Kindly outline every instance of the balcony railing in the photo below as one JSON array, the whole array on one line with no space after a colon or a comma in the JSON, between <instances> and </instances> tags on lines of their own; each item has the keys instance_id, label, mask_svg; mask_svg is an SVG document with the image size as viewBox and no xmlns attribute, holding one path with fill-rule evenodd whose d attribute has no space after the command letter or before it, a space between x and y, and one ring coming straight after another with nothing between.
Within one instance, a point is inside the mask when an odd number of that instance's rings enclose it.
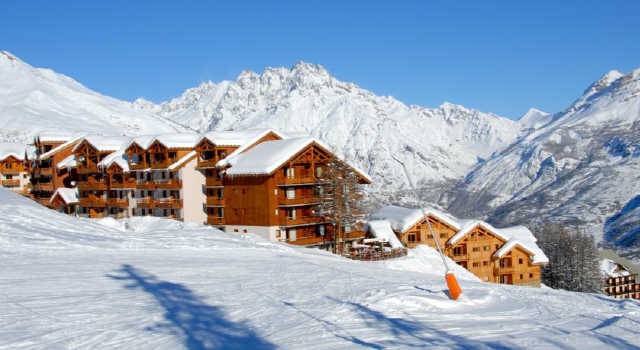
<instances>
[{"instance_id":1,"label":"balcony railing","mask_svg":"<svg viewBox=\"0 0 640 350\"><path fill-rule=\"evenodd\" d=\"M180 179L155 179L153 181L156 186L156 188L160 189L179 188L183 185Z\"/></svg>"},{"instance_id":2,"label":"balcony railing","mask_svg":"<svg viewBox=\"0 0 640 350\"><path fill-rule=\"evenodd\" d=\"M220 217L208 215L207 217L206 224L211 225L224 225L224 217Z\"/></svg>"},{"instance_id":3,"label":"balcony railing","mask_svg":"<svg viewBox=\"0 0 640 350\"><path fill-rule=\"evenodd\" d=\"M288 217L283 218L280 220L280 224L284 226L300 225L311 224L315 224L324 222L324 219L320 217L314 216L298 216L294 218Z\"/></svg>"},{"instance_id":4,"label":"balcony railing","mask_svg":"<svg viewBox=\"0 0 640 350\"><path fill-rule=\"evenodd\" d=\"M3 187L19 187L20 185L20 180L18 179L5 179L7 180L2 180L1 183Z\"/></svg>"},{"instance_id":5,"label":"balcony railing","mask_svg":"<svg viewBox=\"0 0 640 350\"><path fill-rule=\"evenodd\" d=\"M301 196L303 197L289 198L280 198L279 201L279 205L282 206L309 205L317 204L321 202L320 198L316 196Z\"/></svg>"},{"instance_id":6,"label":"balcony railing","mask_svg":"<svg viewBox=\"0 0 640 350\"><path fill-rule=\"evenodd\" d=\"M128 207L128 199L124 198L123 199L117 198L108 198L107 201L107 205L110 207L117 207L124 208Z\"/></svg>"},{"instance_id":7,"label":"balcony railing","mask_svg":"<svg viewBox=\"0 0 640 350\"><path fill-rule=\"evenodd\" d=\"M221 179L216 177L206 177L206 183L205 181L206 186L211 186L209 187L216 186L223 186L223 183Z\"/></svg>"},{"instance_id":8,"label":"balcony railing","mask_svg":"<svg viewBox=\"0 0 640 350\"><path fill-rule=\"evenodd\" d=\"M170 198L165 198L163 199L156 199L154 205L155 203L155 207L165 209L177 209L181 208L183 203L182 199Z\"/></svg>"},{"instance_id":9,"label":"balcony railing","mask_svg":"<svg viewBox=\"0 0 640 350\"><path fill-rule=\"evenodd\" d=\"M45 191L53 191L54 189L54 185L50 182L46 182L48 183L38 183L34 184L34 190Z\"/></svg>"},{"instance_id":10,"label":"balcony railing","mask_svg":"<svg viewBox=\"0 0 640 350\"><path fill-rule=\"evenodd\" d=\"M206 202L207 205L210 206L224 206L225 204L225 199L223 198L211 197L207 197Z\"/></svg>"},{"instance_id":11,"label":"balcony railing","mask_svg":"<svg viewBox=\"0 0 640 350\"><path fill-rule=\"evenodd\" d=\"M110 187L112 188L119 189L129 189L136 188L137 184L135 179L129 179L131 180L126 180L121 182L112 180L110 183Z\"/></svg>"},{"instance_id":12,"label":"balcony railing","mask_svg":"<svg viewBox=\"0 0 640 350\"><path fill-rule=\"evenodd\" d=\"M40 175L49 175L49 176L53 174L53 168L49 167L45 167L41 168L38 168Z\"/></svg>"},{"instance_id":13,"label":"balcony railing","mask_svg":"<svg viewBox=\"0 0 640 350\"><path fill-rule=\"evenodd\" d=\"M319 237L312 236L314 237L306 237L298 238L295 240L287 240L287 243L294 245L315 245L324 243L333 242L333 240L321 236Z\"/></svg>"},{"instance_id":14,"label":"balcony railing","mask_svg":"<svg viewBox=\"0 0 640 350\"><path fill-rule=\"evenodd\" d=\"M311 176L305 176L303 177L292 177L294 178L286 177L284 178L279 181L278 186L296 185L307 184L315 184L319 182L315 177Z\"/></svg>"},{"instance_id":15,"label":"balcony railing","mask_svg":"<svg viewBox=\"0 0 640 350\"><path fill-rule=\"evenodd\" d=\"M216 166L217 160L213 159L198 159L197 166L199 168L213 168Z\"/></svg>"},{"instance_id":16,"label":"balcony railing","mask_svg":"<svg viewBox=\"0 0 640 350\"><path fill-rule=\"evenodd\" d=\"M79 200L79 205L83 207L106 207L106 199L99 197L94 196L90 196L88 197L81 197Z\"/></svg>"},{"instance_id":17,"label":"balcony railing","mask_svg":"<svg viewBox=\"0 0 640 350\"><path fill-rule=\"evenodd\" d=\"M154 202L153 198L149 197L142 197L144 198L139 198L135 199L136 203L136 206L140 208L153 208L154 204Z\"/></svg>"},{"instance_id":18,"label":"balcony railing","mask_svg":"<svg viewBox=\"0 0 640 350\"><path fill-rule=\"evenodd\" d=\"M91 189L100 190L106 190L107 188L107 184L105 180L103 180L99 181L92 178L88 179L90 180L84 181L78 181L77 184L78 189L83 190Z\"/></svg>"}]
</instances>

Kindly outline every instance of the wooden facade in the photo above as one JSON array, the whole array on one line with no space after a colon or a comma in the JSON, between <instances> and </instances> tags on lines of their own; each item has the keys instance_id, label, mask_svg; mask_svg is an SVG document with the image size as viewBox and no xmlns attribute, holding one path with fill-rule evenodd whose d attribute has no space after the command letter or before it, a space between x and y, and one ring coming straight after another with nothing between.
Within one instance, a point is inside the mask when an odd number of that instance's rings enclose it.
<instances>
[{"instance_id":1,"label":"wooden facade","mask_svg":"<svg viewBox=\"0 0 640 350\"><path fill-rule=\"evenodd\" d=\"M29 184L28 160L19 159L19 158L13 155L9 155L0 160L0 186L22 194L27 194L30 188Z\"/></svg>"},{"instance_id":2,"label":"wooden facade","mask_svg":"<svg viewBox=\"0 0 640 350\"><path fill-rule=\"evenodd\" d=\"M626 276L607 277L604 281L605 286L604 286L603 290L605 294L620 299L625 298L640 299L640 281L637 280L637 274L630 274Z\"/></svg>"},{"instance_id":3,"label":"wooden facade","mask_svg":"<svg viewBox=\"0 0 640 350\"><path fill-rule=\"evenodd\" d=\"M65 168L58 168L58 164L74 153L73 150L78 141L65 141L61 140L45 141L40 141L37 137L34 143L36 150L36 154L35 159L31 162L30 173L31 190L30 194L32 198L41 204L46 206L50 206L50 199L56 189L63 187L69 188L73 187L77 176L75 169Z\"/></svg>"}]
</instances>

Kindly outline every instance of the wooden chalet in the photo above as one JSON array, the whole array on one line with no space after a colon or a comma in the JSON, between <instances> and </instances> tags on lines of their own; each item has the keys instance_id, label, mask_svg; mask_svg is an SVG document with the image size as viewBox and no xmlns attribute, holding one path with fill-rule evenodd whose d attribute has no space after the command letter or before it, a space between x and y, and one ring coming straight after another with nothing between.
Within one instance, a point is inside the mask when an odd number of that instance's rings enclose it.
<instances>
[{"instance_id":1,"label":"wooden chalet","mask_svg":"<svg viewBox=\"0 0 640 350\"><path fill-rule=\"evenodd\" d=\"M334 244L335 229L330 220L319 215L318 207L323 186L321 175L328 162L335 156L324 145L312 138L304 137L262 142L243 152L228 157L223 161L218 163L218 170L223 174L224 206L223 216L225 230L229 232L255 233L272 240L278 240L298 245L328 247ZM364 232L343 228L345 240L354 240L364 238ZM370 178L355 169L359 177L359 182L366 184L370 183Z\"/></svg>"},{"instance_id":2,"label":"wooden chalet","mask_svg":"<svg viewBox=\"0 0 640 350\"><path fill-rule=\"evenodd\" d=\"M71 188L61 187L56 190L52 196L50 200L49 207L50 207L60 212L71 215L77 215L79 207L79 194L77 188Z\"/></svg>"},{"instance_id":3,"label":"wooden chalet","mask_svg":"<svg viewBox=\"0 0 640 350\"><path fill-rule=\"evenodd\" d=\"M29 166L25 148L23 145L11 143L0 143L0 186L22 194L27 194L30 188Z\"/></svg>"},{"instance_id":4,"label":"wooden chalet","mask_svg":"<svg viewBox=\"0 0 640 350\"><path fill-rule=\"evenodd\" d=\"M541 267L549 261L537 245L535 237L527 228L520 226L505 228L496 228L485 222L478 220L460 220L446 213L432 209L421 210L392 206L387 206L372 215L372 220L388 220L399 240L406 246L411 248L422 244L435 248L436 244L427 224L428 220L446 255L458 264L467 269L484 281L497 283L539 286L541 277Z\"/></svg>"},{"instance_id":5,"label":"wooden chalet","mask_svg":"<svg viewBox=\"0 0 640 350\"><path fill-rule=\"evenodd\" d=\"M73 155L73 148L81 141L82 137L64 135L48 134L42 134L34 140L35 152L35 159L31 162L30 173L30 179L32 188L30 194L33 199L45 206L49 206L51 197L58 188L70 188L75 187L76 176L75 165L75 159Z\"/></svg>"}]
</instances>

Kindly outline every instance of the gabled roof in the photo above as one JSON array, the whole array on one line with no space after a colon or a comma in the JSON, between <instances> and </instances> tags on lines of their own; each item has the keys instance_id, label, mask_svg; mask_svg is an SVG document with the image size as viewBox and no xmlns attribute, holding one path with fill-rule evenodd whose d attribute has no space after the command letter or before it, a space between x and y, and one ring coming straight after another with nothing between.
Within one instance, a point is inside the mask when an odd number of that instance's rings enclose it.
<instances>
[{"instance_id":1,"label":"gabled roof","mask_svg":"<svg viewBox=\"0 0 640 350\"><path fill-rule=\"evenodd\" d=\"M245 146L249 146L268 134L273 133L282 139L286 136L273 129L248 129L250 130L238 131L212 131L205 134L200 139L198 143L205 139L218 146L236 146L240 147Z\"/></svg>"},{"instance_id":2,"label":"gabled roof","mask_svg":"<svg viewBox=\"0 0 640 350\"><path fill-rule=\"evenodd\" d=\"M189 160L193 159L197 156L197 152L195 151L191 151L184 156L179 159L168 167L169 170L173 170L178 169L188 162Z\"/></svg>"},{"instance_id":3,"label":"gabled roof","mask_svg":"<svg viewBox=\"0 0 640 350\"><path fill-rule=\"evenodd\" d=\"M128 143L131 139L130 137L120 136L111 136L91 135L83 138L83 141L86 141L88 143L98 151L101 152L116 151L120 149L123 145ZM73 151L76 151L83 142L81 141L74 147Z\"/></svg>"},{"instance_id":4,"label":"gabled roof","mask_svg":"<svg viewBox=\"0 0 640 350\"><path fill-rule=\"evenodd\" d=\"M497 229L488 223L481 220L459 220L461 227L458 232L454 235L448 240L447 244L454 245L477 227L481 227L490 232L499 238L506 242L510 238L506 235L502 231Z\"/></svg>"},{"instance_id":5,"label":"gabled roof","mask_svg":"<svg viewBox=\"0 0 640 350\"><path fill-rule=\"evenodd\" d=\"M51 157L57 153L72 146L74 146L80 141L83 139L83 136L78 136L54 148L47 152L42 154L39 158L42 159L47 159Z\"/></svg>"},{"instance_id":6,"label":"gabled roof","mask_svg":"<svg viewBox=\"0 0 640 350\"><path fill-rule=\"evenodd\" d=\"M201 137L199 134L193 133L173 133L169 134L149 135L138 136L132 139L123 149L128 149L131 145L136 144L146 150L156 141L168 148L193 148L199 141Z\"/></svg>"},{"instance_id":7,"label":"gabled roof","mask_svg":"<svg viewBox=\"0 0 640 350\"><path fill-rule=\"evenodd\" d=\"M404 248L403 244L399 241L393 230L389 221L385 220L373 220L367 222L367 228L369 232L379 239L382 239L386 241L390 244L392 248Z\"/></svg>"},{"instance_id":8,"label":"gabled roof","mask_svg":"<svg viewBox=\"0 0 640 350\"><path fill-rule=\"evenodd\" d=\"M70 141L77 138L80 135L61 132L45 131L38 134L37 137L41 142L62 142L62 143Z\"/></svg>"},{"instance_id":9,"label":"gabled roof","mask_svg":"<svg viewBox=\"0 0 640 350\"><path fill-rule=\"evenodd\" d=\"M456 230L461 229L457 219L449 214L433 208L416 209L390 205L380 209L370 216L373 219L381 219L389 221L395 231L402 233L408 230L426 217L432 217L442 222Z\"/></svg>"},{"instance_id":10,"label":"gabled roof","mask_svg":"<svg viewBox=\"0 0 640 350\"><path fill-rule=\"evenodd\" d=\"M79 194L77 188L71 188L59 187L50 198L49 203L52 203L56 196L60 197L64 203L68 204L72 204L79 203Z\"/></svg>"},{"instance_id":11,"label":"gabled roof","mask_svg":"<svg viewBox=\"0 0 640 350\"><path fill-rule=\"evenodd\" d=\"M518 246L532 255L532 264L547 264L549 261L547 256L537 244L537 240L531 231L524 226L518 225L520 226L515 226L498 229L503 235L509 237L509 240L493 255L497 257L501 257L517 246Z\"/></svg>"},{"instance_id":12,"label":"gabled roof","mask_svg":"<svg viewBox=\"0 0 640 350\"><path fill-rule=\"evenodd\" d=\"M72 168L77 167L77 162L74 154L72 154L67 157L58 163L56 166L59 169L68 168Z\"/></svg>"},{"instance_id":13,"label":"gabled roof","mask_svg":"<svg viewBox=\"0 0 640 350\"><path fill-rule=\"evenodd\" d=\"M269 175L286 163L286 162L309 146L315 145L327 152L332 153L329 148L320 141L311 137L301 137L299 138L294 138L271 141L267 141L256 145L248 151L241 153L233 154L218 162L216 166L223 167L231 166L225 173L230 176L239 175ZM350 165L358 174L362 178L371 183L371 178L360 170Z\"/></svg>"},{"instance_id":14,"label":"gabled roof","mask_svg":"<svg viewBox=\"0 0 640 350\"><path fill-rule=\"evenodd\" d=\"M116 164L124 171L129 171L129 165L125 157L124 152L124 148L121 148L120 150L113 152L106 156L103 160L98 163L98 167L104 169L109 168L112 164Z\"/></svg>"}]
</instances>

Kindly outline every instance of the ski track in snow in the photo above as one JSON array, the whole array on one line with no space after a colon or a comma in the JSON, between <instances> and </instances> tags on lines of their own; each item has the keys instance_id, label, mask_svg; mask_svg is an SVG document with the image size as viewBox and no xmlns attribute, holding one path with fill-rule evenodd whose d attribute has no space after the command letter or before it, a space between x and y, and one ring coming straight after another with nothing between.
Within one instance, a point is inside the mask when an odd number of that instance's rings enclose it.
<instances>
[{"instance_id":1,"label":"ski track in snow","mask_svg":"<svg viewBox=\"0 0 640 350\"><path fill-rule=\"evenodd\" d=\"M443 268L435 251L426 247L411 250L409 256L391 261L373 263L350 261L324 252L265 241L255 237L226 234L212 228L152 218L136 218L125 222L108 219L97 221L69 217L41 207L34 203L4 190L0 190L0 319L0 349L67 349L102 348L117 349L290 348L294 349L389 348L475 348L482 349L529 348L632 349L640 347L640 302L609 299L600 295L480 283L466 271L455 267L464 292L459 302L449 300L444 292Z\"/></svg>"}]
</instances>

